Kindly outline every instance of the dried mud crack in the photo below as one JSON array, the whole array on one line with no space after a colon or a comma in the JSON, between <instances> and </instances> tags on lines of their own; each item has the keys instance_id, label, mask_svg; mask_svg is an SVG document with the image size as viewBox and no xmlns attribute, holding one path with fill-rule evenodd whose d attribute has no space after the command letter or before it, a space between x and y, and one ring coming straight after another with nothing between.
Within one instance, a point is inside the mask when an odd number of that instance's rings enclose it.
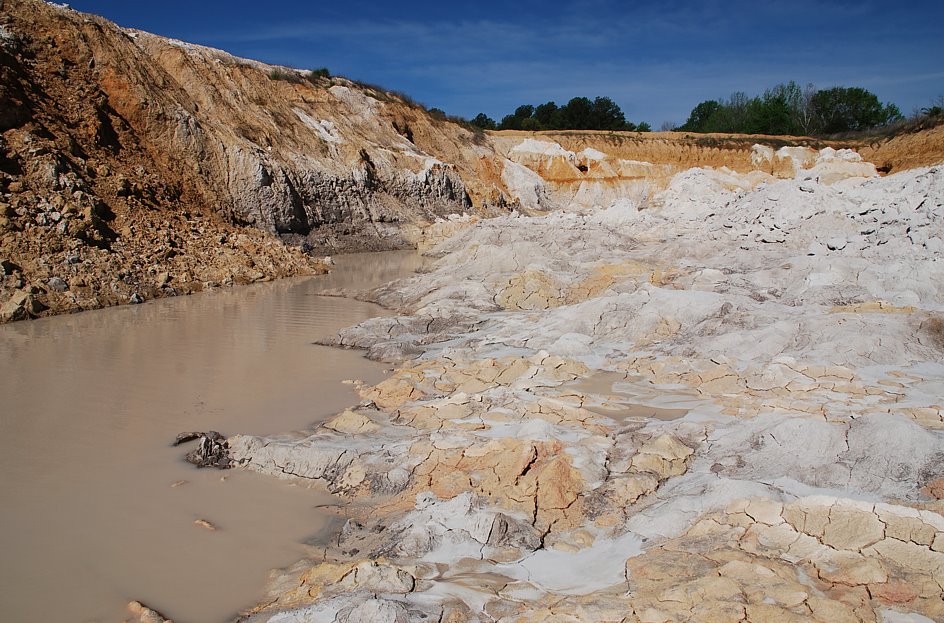
<instances>
[{"instance_id":1,"label":"dried mud crack","mask_svg":"<svg viewBox=\"0 0 944 623\"><path fill-rule=\"evenodd\" d=\"M941 350L927 336L927 321L942 305L941 206L944 201L944 169L932 167L880 178L853 153L812 152L789 180L697 169L678 175L643 208L630 202L584 212L443 221L430 230L432 270L376 290L372 297L402 310L400 316L377 318L340 332L333 341L400 364L392 378L360 390L364 405L344 411L305 439L233 437L232 456L247 469L320 480L350 504L351 517L338 538L311 560L284 571L271 587L271 600L246 616L253 621L870 621L944 621L944 503L940 499L944 454ZM640 413L640 405L672 415L661 419Z\"/></svg>"}]
</instances>

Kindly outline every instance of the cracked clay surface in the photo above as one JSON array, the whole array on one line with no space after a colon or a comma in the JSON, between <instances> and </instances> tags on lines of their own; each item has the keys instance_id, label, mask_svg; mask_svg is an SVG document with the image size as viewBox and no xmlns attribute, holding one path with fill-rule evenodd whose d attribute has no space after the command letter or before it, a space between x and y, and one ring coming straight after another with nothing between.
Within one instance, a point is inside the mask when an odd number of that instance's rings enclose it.
<instances>
[{"instance_id":1,"label":"cracked clay surface","mask_svg":"<svg viewBox=\"0 0 944 623\"><path fill-rule=\"evenodd\" d=\"M911 622L944 621L944 368L941 336L944 167L916 169L881 178L852 152L807 152L789 177L698 168L678 174L660 194L580 205L544 216L446 220L427 231L427 254L436 261L427 272L361 295L399 310L399 316L372 319L326 340L399 364L396 373L375 387L361 387L362 401L303 438L236 437L230 443L242 468L320 482L343 499L346 522L335 540L272 579L269 601L248 615L251 621L320 622L731 621ZM758 160L782 157L760 150Z\"/></svg>"}]
</instances>

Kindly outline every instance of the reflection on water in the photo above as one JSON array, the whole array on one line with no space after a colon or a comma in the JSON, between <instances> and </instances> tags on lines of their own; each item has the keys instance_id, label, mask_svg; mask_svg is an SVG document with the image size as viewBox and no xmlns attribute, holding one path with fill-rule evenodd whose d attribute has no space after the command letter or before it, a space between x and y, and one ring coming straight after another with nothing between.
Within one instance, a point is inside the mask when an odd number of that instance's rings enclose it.
<instances>
[{"instance_id":1,"label":"reflection on water","mask_svg":"<svg viewBox=\"0 0 944 623\"><path fill-rule=\"evenodd\" d=\"M290 280L3 326L0 330L0 546L0 621L121 621L127 601L137 598L181 621L223 621L258 598L269 569L294 562L303 553L299 543L323 530L328 517L314 507L331 501L326 494L240 472L198 471L181 462L186 449L168 445L183 430L218 430L224 433L268 434L306 428L358 400L345 378L361 378L374 383L382 377L382 366L362 359L361 353L312 345L313 340L382 312L377 306L346 299L317 296L325 288L373 286L409 273L419 262L414 253L397 252L340 257L332 276ZM220 528L212 533L192 523L202 517Z\"/></svg>"}]
</instances>

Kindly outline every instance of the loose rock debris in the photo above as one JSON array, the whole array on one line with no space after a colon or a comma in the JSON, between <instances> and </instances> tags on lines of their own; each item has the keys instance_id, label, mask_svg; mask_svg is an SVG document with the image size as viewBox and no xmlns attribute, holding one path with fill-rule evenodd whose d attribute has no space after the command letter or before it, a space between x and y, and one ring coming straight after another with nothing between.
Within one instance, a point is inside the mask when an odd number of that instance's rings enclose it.
<instances>
[{"instance_id":1,"label":"loose rock debris","mask_svg":"<svg viewBox=\"0 0 944 623\"><path fill-rule=\"evenodd\" d=\"M177 445L198 439L198 447L187 454L185 459L190 463L200 468L207 467L214 467L218 469L228 469L233 466L229 454L229 445L227 440L219 433L215 431L204 432L185 432L178 435L173 445Z\"/></svg>"}]
</instances>

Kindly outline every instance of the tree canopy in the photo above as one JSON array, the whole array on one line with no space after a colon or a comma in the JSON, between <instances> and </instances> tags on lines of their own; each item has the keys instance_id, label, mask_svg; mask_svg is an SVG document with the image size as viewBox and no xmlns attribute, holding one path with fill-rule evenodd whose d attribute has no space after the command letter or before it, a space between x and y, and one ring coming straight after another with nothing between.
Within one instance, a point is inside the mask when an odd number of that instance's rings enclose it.
<instances>
[{"instance_id":1,"label":"tree canopy","mask_svg":"<svg viewBox=\"0 0 944 623\"><path fill-rule=\"evenodd\" d=\"M903 117L895 104L882 104L876 95L864 89L856 87L834 87L818 91L812 84L802 87L792 81L766 90L763 95L750 98L743 92L735 92L726 100L710 100L699 103L692 111L686 123L677 129L684 131L784 135L826 135L849 131L865 130L885 125Z\"/></svg>"},{"instance_id":2,"label":"tree canopy","mask_svg":"<svg viewBox=\"0 0 944 623\"><path fill-rule=\"evenodd\" d=\"M485 129L506 129L538 131L543 130L608 130L651 131L650 125L645 122L638 124L627 121L623 112L613 100L607 97L597 97L592 100L586 97L575 97L562 107L551 101L536 106L528 104L520 106L511 114L504 116L499 124L482 112L471 120L472 124Z\"/></svg>"}]
</instances>

